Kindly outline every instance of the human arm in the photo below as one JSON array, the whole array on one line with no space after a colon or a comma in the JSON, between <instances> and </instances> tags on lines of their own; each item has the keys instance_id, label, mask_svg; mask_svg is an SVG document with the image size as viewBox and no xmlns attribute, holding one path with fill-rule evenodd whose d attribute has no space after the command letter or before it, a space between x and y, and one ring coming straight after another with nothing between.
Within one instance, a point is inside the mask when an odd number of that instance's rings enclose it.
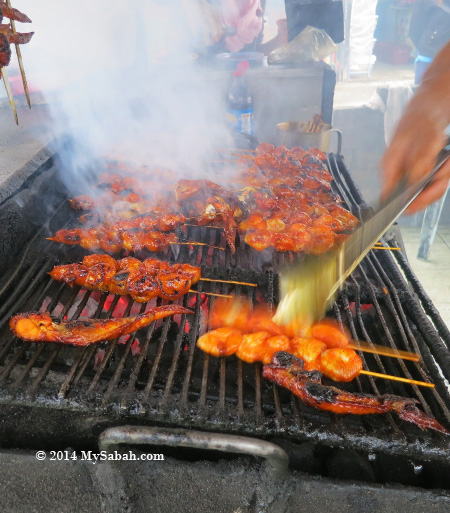
<instances>
[{"instance_id":1,"label":"human arm","mask_svg":"<svg viewBox=\"0 0 450 513\"><path fill-rule=\"evenodd\" d=\"M432 170L436 158L444 143L444 130L450 122L450 41L438 54L428 69L424 76L423 82L417 93L411 101L399 123L389 147L385 153L382 162L382 172L384 184L382 197L386 198L392 191L397 183L407 174L409 183L416 183ZM450 177L450 161L446 162L434 180L426 189L412 204L408 209L406 213L413 213L424 208L441 197L447 188Z\"/></svg>"}]
</instances>

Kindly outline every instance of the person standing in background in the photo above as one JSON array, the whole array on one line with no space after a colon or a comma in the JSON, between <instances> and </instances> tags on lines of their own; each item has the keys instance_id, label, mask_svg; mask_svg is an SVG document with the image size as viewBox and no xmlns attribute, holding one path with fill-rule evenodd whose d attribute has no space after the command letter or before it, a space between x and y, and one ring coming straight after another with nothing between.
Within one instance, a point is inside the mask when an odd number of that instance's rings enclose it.
<instances>
[{"instance_id":1,"label":"person standing in background","mask_svg":"<svg viewBox=\"0 0 450 513\"><path fill-rule=\"evenodd\" d=\"M415 61L415 84L419 85L426 70L438 52L450 39L450 0L417 0L413 12L409 31L409 35L418 52L418 55Z\"/></svg>"},{"instance_id":2,"label":"person standing in background","mask_svg":"<svg viewBox=\"0 0 450 513\"><path fill-rule=\"evenodd\" d=\"M194 35L202 34L205 47L219 45L218 51L237 52L241 51L254 50L260 41L263 27L263 19L265 0L209 0L182 0L183 5L189 24Z\"/></svg>"}]
</instances>

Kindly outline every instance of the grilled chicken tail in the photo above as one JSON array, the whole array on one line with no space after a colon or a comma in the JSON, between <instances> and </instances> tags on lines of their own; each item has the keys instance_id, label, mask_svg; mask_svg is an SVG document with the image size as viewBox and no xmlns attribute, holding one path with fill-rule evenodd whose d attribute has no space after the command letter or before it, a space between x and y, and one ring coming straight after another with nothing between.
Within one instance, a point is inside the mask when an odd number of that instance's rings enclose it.
<instances>
[{"instance_id":1,"label":"grilled chicken tail","mask_svg":"<svg viewBox=\"0 0 450 513\"><path fill-rule=\"evenodd\" d=\"M331 386L326 386L321 383L322 375L319 371L304 371L304 361L286 352L278 352L274 356L271 364L264 366L263 377L288 389L304 403L315 408L340 414L370 414L394 412L402 419L415 424L422 429L430 429L450 435L448 431L435 419L419 410L415 405L415 400L392 395L375 396L367 394L346 392Z\"/></svg>"},{"instance_id":2,"label":"grilled chicken tail","mask_svg":"<svg viewBox=\"0 0 450 513\"><path fill-rule=\"evenodd\" d=\"M18 10L7 6L6 2L2 1L0 1L0 10L3 14L3 16L12 20L13 20L24 23L31 23L31 19L26 15Z\"/></svg>"},{"instance_id":3,"label":"grilled chicken tail","mask_svg":"<svg viewBox=\"0 0 450 513\"><path fill-rule=\"evenodd\" d=\"M153 321L177 314L192 314L192 311L179 305L169 305L157 307L137 316L105 320L99 319L81 319L65 322L58 322L52 319L50 315L46 313L42 314L35 312L19 314L11 318L10 323L11 330L17 337L34 342L57 342L79 346L86 346L96 342L111 340L134 332L152 323Z\"/></svg>"}]
</instances>

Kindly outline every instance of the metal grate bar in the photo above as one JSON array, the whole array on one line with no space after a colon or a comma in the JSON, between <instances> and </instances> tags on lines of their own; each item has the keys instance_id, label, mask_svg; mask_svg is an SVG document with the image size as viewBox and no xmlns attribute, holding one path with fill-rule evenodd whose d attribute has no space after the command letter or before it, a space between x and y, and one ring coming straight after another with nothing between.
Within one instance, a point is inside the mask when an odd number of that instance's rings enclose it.
<instances>
[{"instance_id":1,"label":"metal grate bar","mask_svg":"<svg viewBox=\"0 0 450 513\"><path fill-rule=\"evenodd\" d=\"M92 393L109 361L114 350L117 344L118 339L113 339L115 340L110 341L104 355L101 363L98 368L96 373L86 393L88 395ZM127 307L125 311L125 317L129 316L132 307L135 301L130 298ZM111 315L114 314L112 310Z\"/></svg>"},{"instance_id":2,"label":"metal grate bar","mask_svg":"<svg viewBox=\"0 0 450 513\"><path fill-rule=\"evenodd\" d=\"M4 345L3 349L0 352L0 361L2 361L4 356L8 353L10 348L12 344L16 338L13 336L11 336ZM48 291L52 283L51 279L47 284L47 285L41 293L37 302L37 304L41 304L43 299Z\"/></svg>"},{"instance_id":3,"label":"metal grate bar","mask_svg":"<svg viewBox=\"0 0 450 513\"><path fill-rule=\"evenodd\" d=\"M60 388L58 395L59 398L62 398L66 396L70 388L77 369L84 357L87 365L88 360L86 361L85 354L93 354L95 350L95 345L90 347L80 348L77 358L74 361L66 379ZM107 295L105 292L101 297L96 311L94 314L94 318L98 318L102 312L103 308ZM113 302L110 307L110 316L118 301L118 297ZM76 318L75 316L81 313L77 311L73 317Z\"/></svg>"},{"instance_id":4,"label":"metal grate bar","mask_svg":"<svg viewBox=\"0 0 450 513\"><path fill-rule=\"evenodd\" d=\"M114 374L112 378L109 383L108 387L103 397L103 405L106 405L113 390L116 386L123 371L126 359L130 351L132 345L136 337L136 332L129 336L122 356L117 366ZM146 308L147 304L142 304L139 313L140 314L144 313Z\"/></svg>"},{"instance_id":5,"label":"metal grate bar","mask_svg":"<svg viewBox=\"0 0 450 513\"><path fill-rule=\"evenodd\" d=\"M355 309L356 317L365 341L369 343L373 348L373 343L366 329L362 316L360 296L360 287L359 285L353 276L350 277L356 287ZM391 413L387 413L386 417L389 423L395 432L400 433L401 431L398 425L394 419ZM370 376L366 376L370 384L376 395L380 395L379 390L375 383L374 379ZM378 355L375 355L375 358L381 369L385 369L384 368L381 363ZM391 390L391 383L387 383L386 386Z\"/></svg>"},{"instance_id":6,"label":"metal grate bar","mask_svg":"<svg viewBox=\"0 0 450 513\"><path fill-rule=\"evenodd\" d=\"M239 415L243 415L244 411L243 390L243 374L242 361L238 360L237 364L238 368L237 384L238 408L238 413Z\"/></svg>"},{"instance_id":7,"label":"metal grate bar","mask_svg":"<svg viewBox=\"0 0 450 513\"><path fill-rule=\"evenodd\" d=\"M167 336L171 322L171 318L166 318L163 322L163 328L162 333L159 339L157 351L156 355L154 359L152 368L143 394L142 401L144 403L148 402L147 401L154 383L155 377L158 370L159 365L164 347L167 340Z\"/></svg>"},{"instance_id":8,"label":"metal grate bar","mask_svg":"<svg viewBox=\"0 0 450 513\"><path fill-rule=\"evenodd\" d=\"M410 346L400 318L388 293L385 298L385 301L389 307L391 313L394 317L401 336L407 349ZM428 414L431 414L431 409L428 404L417 385L411 385L415 393L423 407ZM405 376L409 379L414 379L402 359L398 359L398 362ZM376 275L378 274L370 257L366 260ZM420 366L416 365L416 369L421 373L423 378L430 379L423 371ZM397 349L397 345L393 341L392 337L388 337L388 341L393 349ZM376 279L383 284L380 277L376 276ZM391 283L387 283L390 289L393 288Z\"/></svg>"},{"instance_id":9,"label":"metal grate bar","mask_svg":"<svg viewBox=\"0 0 450 513\"><path fill-rule=\"evenodd\" d=\"M181 315L181 319L175 344L172 361L169 371L167 380L166 385L163 396L161 400L161 405L165 405L169 398L175 374L177 366L180 356L181 349L183 341L183 334L185 326L186 320L186 314ZM187 294L183 298L183 306L187 307Z\"/></svg>"},{"instance_id":10,"label":"metal grate bar","mask_svg":"<svg viewBox=\"0 0 450 513\"><path fill-rule=\"evenodd\" d=\"M194 320L190 321L189 340L189 353L187 366L186 368L181 397L181 402L182 406L186 406L188 401L188 396L189 386L193 363L194 353L196 346L196 341L198 337L199 328L200 308L200 301L197 297L195 308L195 315ZM197 284L197 289L201 292L203 286L200 281Z\"/></svg>"},{"instance_id":11,"label":"metal grate bar","mask_svg":"<svg viewBox=\"0 0 450 513\"><path fill-rule=\"evenodd\" d=\"M37 388L44 378L49 370L54 360L60 351L62 346L58 344L57 346L50 356L46 361L44 366L41 369L34 381L30 385L25 392L30 396L35 395Z\"/></svg>"},{"instance_id":12,"label":"metal grate bar","mask_svg":"<svg viewBox=\"0 0 450 513\"><path fill-rule=\"evenodd\" d=\"M135 390L135 386L143 363L148 356L148 352L150 343L155 327L155 323L152 323L147 330L147 332L144 343L141 349L139 356L131 373L126 390L123 396L120 404L122 408L125 408L127 404L133 395ZM155 306L161 306L162 301L158 298Z\"/></svg>"}]
</instances>

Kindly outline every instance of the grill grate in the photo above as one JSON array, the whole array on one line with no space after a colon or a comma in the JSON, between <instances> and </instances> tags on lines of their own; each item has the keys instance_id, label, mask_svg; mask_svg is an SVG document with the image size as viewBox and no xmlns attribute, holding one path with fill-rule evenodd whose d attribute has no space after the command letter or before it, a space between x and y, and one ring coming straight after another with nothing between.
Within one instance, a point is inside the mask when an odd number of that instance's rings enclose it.
<instances>
[{"instance_id":1,"label":"grill grate","mask_svg":"<svg viewBox=\"0 0 450 513\"><path fill-rule=\"evenodd\" d=\"M164 319L122 341L116 340L101 345L79 348L50 344L34 344L16 340L9 331L7 321L12 314L21 311L38 310L43 307L59 318L77 319L87 308L93 317L108 317L145 311L146 305L135 304L131 299L72 288L53 281L46 274L58 260L65 262L80 260L84 252L78 248L63 248L43 240L44 231L29 244L40 257L27 266L21 261L0 294L3 302L0 311L0 402L11 405L43 405L48 409L104 416L114 423L117 416L137 422L184 426L254 435L316 440L326 444L344 446L367 451L382 451L396 454L446 459L449 445L445 437L432 432L425 432L390 415L368 416L338 416L307 408L290 393L263 380L260 365L249 365L234 358L218 359L210 357L197 349L195 344L213 301L212 297L190 293L179 300L182 304L195 310L195 316ZM420 353L423 359L421 364L363 353L364 366L370 370L423 380L429 377L436 383L436 389L427 389L361 376L351 383L339 385L347 390L379 394L388 393L415 398L426 413L431 414L446 425L450 423L450 395L444 379L450 380L449 336L427 302L428 318L413 295L401 273L413 282L409 266L401 254L397 256L402 272L388 251L372 251L354 273L333 307L333 313L340 324L348 326L354 338ZM180 246L179 253L170 252L164 256L174 261L200 263L204 277L235 279L258 283L258 289L215 282L198 282L197 289L201 292L246 294L254 303L263 300L273 305L277 302L276 266L297 256L290 254L260 254L238 241L236 254L202 246ZM334 186L349 209L362 220L368 210L341 159L331 154L327 164L335 179ZM219 229L190 227L187 237L225 248L225 241ZM60 228L59 213L68 214L67 205L60 205L48 229L50 233ZM414 288L428 301L417 281Z\"/></svg>"}]
</instances>

